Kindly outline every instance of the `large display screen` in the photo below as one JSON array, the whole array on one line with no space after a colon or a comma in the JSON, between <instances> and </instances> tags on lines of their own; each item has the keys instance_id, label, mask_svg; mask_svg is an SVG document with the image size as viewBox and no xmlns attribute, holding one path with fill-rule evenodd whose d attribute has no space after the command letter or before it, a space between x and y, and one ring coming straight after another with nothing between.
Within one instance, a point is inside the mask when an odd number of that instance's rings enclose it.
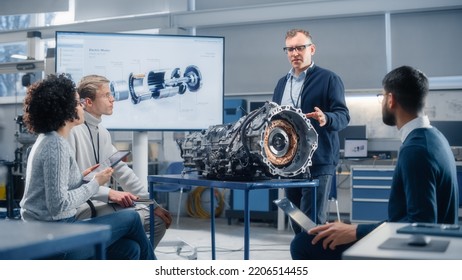
<instances>
[{"instance_id":1,"label":"large display screen","mask_svg":"<svg viewBox=\"0 0 462 280\"><path fill-rule=\"evenodd\" d=\"M93 74L103 75L110 80L111 93L115 98L113 115L103 117L103 124L106 128L114 130L201 130L210 126L223 123L224 81L224 37L218 37L113 33L69 32L57 31L56 36L55 73L68 73L77 85L82 76Z\"/></svg>"}]
</instances>

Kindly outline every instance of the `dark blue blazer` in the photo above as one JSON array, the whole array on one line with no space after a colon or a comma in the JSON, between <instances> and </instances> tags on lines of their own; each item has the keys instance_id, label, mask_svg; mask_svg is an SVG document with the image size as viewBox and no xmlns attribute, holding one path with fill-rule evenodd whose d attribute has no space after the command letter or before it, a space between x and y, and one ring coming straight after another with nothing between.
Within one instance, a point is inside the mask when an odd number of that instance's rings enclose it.
<instances>
[{"instance_id":1,"label":"dark blue blazer","mask_svg":"<svg viewBox=\"0 0 462 280\"><path fill-rule=\"evenodd\" d=\"M310 171L313 176L335 174L335 170L339 159L339 145L338 132L346 127L350 120L349 111L346 105L345 99L344 86L340 77L333 72L315 65L308 70L302 89L300 103L300 108L303 113L313 112L315 107L319 107L327 117L327 124L321 128L316 120L310 120L318 135L318 147L312 158L313 166L310 167ZM272 101L280 105L288 78L288 74L279 80L275 88Z\"/></svg>"}]
</instances>

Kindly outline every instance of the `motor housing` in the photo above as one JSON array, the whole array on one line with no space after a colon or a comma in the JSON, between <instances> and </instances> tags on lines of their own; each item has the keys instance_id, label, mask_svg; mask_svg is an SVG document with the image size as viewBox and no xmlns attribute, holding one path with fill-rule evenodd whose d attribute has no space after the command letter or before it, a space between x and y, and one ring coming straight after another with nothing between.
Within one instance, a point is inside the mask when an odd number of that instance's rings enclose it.
<instances>
[{"instance_id":1,"label":"motor housing","mask_svg":"<svg viewBox=\"0 0 462 280\"><path fill-rule=\"evenodd\" d=\"M318 145L318 135L308 118L300 110L288 105L280 105L268 101L264 106L251 112L234 123L211 126L205 130L193 133L177 141L180 148L185 167L197 170L199 174L208 178L230 180L243 180L260 179L274 177L310 177L309 167L312 163L311 159Z\"/></svg>"}]
</instances>

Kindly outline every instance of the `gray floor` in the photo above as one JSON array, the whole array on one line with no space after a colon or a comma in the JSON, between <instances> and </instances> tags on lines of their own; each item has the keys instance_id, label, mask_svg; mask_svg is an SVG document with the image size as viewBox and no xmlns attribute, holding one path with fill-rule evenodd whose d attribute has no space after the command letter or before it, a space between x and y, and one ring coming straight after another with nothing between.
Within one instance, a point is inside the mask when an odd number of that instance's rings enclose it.
<instances>
[{"instance_id":1,"label":"gray floor","mask_svg":"<svg viewBox=\"0 0 462 280\"><path fill-rule=\"evenodd\" d=\"M179 227L175 224L169 229L159 245L156 249L156 255L158 259L163 260L194 259L203 260L208 260L212 259L211 246L210 219L204 219L185 217L180 217ZM252 222L250 230L250 259L259 260L291 260L289 246L294 234L289 229L278 231L273 224ZM216 218L216 259L221 260L240 260L244 259L244 224L236 220L232 221L231 225L228 225L228 219L224 218Z\"/></svg>"}]
</instances>

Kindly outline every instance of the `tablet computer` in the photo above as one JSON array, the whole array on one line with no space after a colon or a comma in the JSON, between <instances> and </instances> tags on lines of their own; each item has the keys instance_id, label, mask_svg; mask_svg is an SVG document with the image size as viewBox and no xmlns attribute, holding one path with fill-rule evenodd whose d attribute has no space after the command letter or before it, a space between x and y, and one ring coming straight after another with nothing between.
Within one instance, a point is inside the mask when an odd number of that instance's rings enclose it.
<instances>
[{"instance_id":1,"label":"tablet computer","mask_svg":"<svg viewBox=\"0 0 462 280\"><path fill-rule=\"evenodd\" d=\"M285 198L274 200L273 202L290 217L294 221L306 231L308 231L312 228L318 226L312 220L287 198L285 196Z\"/></svg>"},{"instance_id":2,"label":"tablet computer","mask_svg":"<svg viewBox=\"0 0 462 280\"><path fill-rule=\"evenodd\" d=\"M419 234L439 236L456 237L462 237L462 227L457 224L445 224L423 223L412 223L397 229L396 233L415 234Z\"/></svg>"},{"instance_id":3,"label":"tablet computer","mask_svg":"<svg viewBox=\"0 0 462 280\"><path fill-rule=\"evenodd\" d=\"M121 150L116 152L103 162L106 166L107 167L113 167L122 160L129 155L130 155L131 151L127 150Z\"/></svg>"},{"instance_id":4,"label":"tablet computer","mask_svg":"<svg viewBox=\"0 0 462 280\"><path fill-rule=\"evenodd\" d=\"M139 198L138 200L134 200L135 203L146 204L148 205L153 204L155 203L154 199L147 199Z\"/></svg>"},{"instance_id":5,"label":"tablet computer","mask_svg":"<svg viewBox=\"0 0 462 280\"><path fill-rule=\"evenodd\" d=\"M97 173L109 167L113 167L117 164L123 159L129 155L130 155L131 151L127 150L120 150L111 155L111 156L101 163L100 162L100 166L88 174L82 179L87 182L88 182L92 180L96 173Z\"/></svg>"}]
</instances>

